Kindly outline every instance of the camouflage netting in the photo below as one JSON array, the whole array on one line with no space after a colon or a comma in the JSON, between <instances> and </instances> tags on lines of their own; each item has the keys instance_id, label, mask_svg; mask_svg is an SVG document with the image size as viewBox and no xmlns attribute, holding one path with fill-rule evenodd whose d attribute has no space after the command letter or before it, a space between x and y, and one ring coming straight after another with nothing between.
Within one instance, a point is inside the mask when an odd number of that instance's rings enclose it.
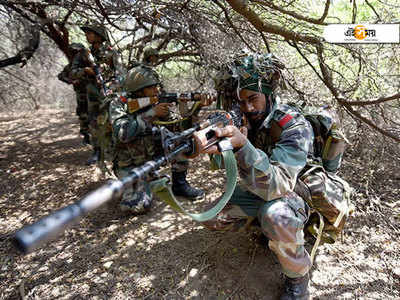
<instances>
[{"instance_id":1,"label":"camouflage netting","mask_svg":"<svg viewBox=\"0 0 400 300\"><path fill-rule=\"evenodd\" d=\"M223 105L224 109L230 109L232 105L232 101L236 98L240 89L247 89L263 93L267 95L272 94L278 86L285 87L284 79L282 71L285 67L283 63L278 58L272 54L268 53L269 54L257 54L242 56L244 55L238 57L231 62L224 64L220 69L214 79L215 83L215 87L219 94L218 101L218 105Z\"/></svg>"}]
</instances>

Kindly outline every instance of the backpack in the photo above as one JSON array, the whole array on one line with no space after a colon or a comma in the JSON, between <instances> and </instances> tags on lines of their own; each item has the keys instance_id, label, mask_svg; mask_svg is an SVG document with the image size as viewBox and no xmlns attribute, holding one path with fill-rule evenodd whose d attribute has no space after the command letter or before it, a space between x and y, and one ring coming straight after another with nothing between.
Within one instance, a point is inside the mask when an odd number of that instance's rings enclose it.
<instances>
[{"instance_id":1,"label":"backpack","mask_svg":"<svg viewBox=\"0 0 400 300\"><path fill-rule=\"evenodd\" d=\"M306 120L311 124L314 134L314 147L313 158L309 161L304 169L299 175L294 191L300 195L309 205L311 209L311 214L308 222L305 227L307 231L313 235L316 239L316 247L320 243L334 243L343 229L345 223L348 216L352 211L353 207L350 201L351 189L348 183L336 174L341 165L343 153L348 143L344 135L340 130L334 114L326 108L313 108L307 107L300 110ZM315 249L313 249L312 258L315 253Z\"/></svg>"}]
</instances>

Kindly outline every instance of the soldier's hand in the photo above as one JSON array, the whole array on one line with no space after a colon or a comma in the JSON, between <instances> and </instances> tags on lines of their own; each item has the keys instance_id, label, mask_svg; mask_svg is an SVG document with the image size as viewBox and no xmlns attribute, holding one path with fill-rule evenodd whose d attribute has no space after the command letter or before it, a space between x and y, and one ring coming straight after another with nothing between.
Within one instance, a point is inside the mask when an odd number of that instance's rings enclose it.
<instances>
[{"instance_id":1,"label":"soldier's hand","mask_svg":"<svg viewBox=\"0 0 400 300\"><path fill-rule=\"evenodd\" d=\"M155 111L155 116L160 117L166 117L168 115L169 111L169 107L173 106L173 104L171 103L159 103L153 107L154 113Z\"/></svg>"},{"instance_id":2,"label":"soldier's hand","mask_svg":"<svg viewBox=\"0 0 400 300\"><path fill-rule=\"evenodd\" d=\"M247 142L247 134L248 132L246 127L242 127L239 129L236 127L232 125L228 125L228 126L221 128L219 128L215 129L215 135L220 138L227 137L230 141L234 149L239 149L244 146ZM220 153L217 146L215 145L214 145L210 147L203 150L202 153L213 154L220 154Z\"/></svg>"},{"instance_id":3,"label":"soldier's hand","mask_svg":"<svg viewBox=\"0 0 400 300\"><path fill-rule=\"evenodd\" d=\"M84 70L85 73L89 76L95 76L95 72L94 72L93 68L89 67L85 67Z\"/></svg>"}]
</instances>

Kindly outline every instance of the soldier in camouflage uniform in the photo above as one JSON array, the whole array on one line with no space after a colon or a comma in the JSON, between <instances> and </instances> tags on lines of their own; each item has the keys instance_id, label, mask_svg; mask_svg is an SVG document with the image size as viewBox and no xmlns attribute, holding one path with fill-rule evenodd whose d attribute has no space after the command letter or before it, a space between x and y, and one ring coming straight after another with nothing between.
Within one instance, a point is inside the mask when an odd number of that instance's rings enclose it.
<instances>
[{"instance_id":1,"label":"soldier in camouflage uniform","mask_svg":"<svg viewBox=\"0 0 400 300\"><path fill-rule=\"evenodd\" d=\"M233 126L229 126L216 130L216 135L220 137L229 137L235 153L241 180L227 206L213 219L203 223L208 228L214 230L224 230L237 229L239 224L244 224L243 220L258 219L263 233L269 239L268 246L276 254L286 278L284 292L281 299L309 299L308 285L311 262L310 257L304 247L304 236L303 229L309 215L309 207L305 201L293 191L298 176L305 166L312 152L314 135L312 127L298 111L286 105L280 104L278 98L274 92L282 65L272 56L255 55L246 57L241 59L231 66L229 73L224 73L224 80L231 80L234 84L233 90L241 111L248 121L248 125L239 129ZM204 153L218 153L217 146L213 146Z\"/></svg>"},{"instance_id":2,"label":"soldier in camouflage uniform","mask_svg":"<svg viewBox=\"0 0 400 300\"><path fill-rule=\"evenodd\" d=\"M80 134L83 135L83 144L89 144L89 126L87 106L86 88L87 82L86 78L73 79L72 72L72 62L65 66L62 72L58 74L58 79L68 84L72 84L76 95L77 108L76 109L76 114L79 118L80 126ZM85 51L85 47L79 43L73 43L69 46L69 50L71 54L72 61L76 59L81 55L81 51Z\"/></svg>"},{"instance_id":3,"label":"soldier in camouflage uniform","mask_svg":"<svg viewBox=\"0 0 400 300\"><path fill-rule=\"evenodd\" d=\"M157 73L148 67L142 65L136 67L129 71L122 87L122 97L115 94L106 98L106 101L111 101L109 107L109 118L111 122L115 145L114 172L119 179L129 174L130 170L143 164L147 161L153 159L160 149L160 145L156 146L152 132L153 123L158 120L169 117L169 108L173 105L170 103L160 103L147 106L139 110L134 110L131 100L144 97L153 97L159 95L159 89L160 81ZM123 195L120 207L123 211L128 211L135 214L146 213L150 208L152 200L152 195L148 183L143 182L138 185L126 189ZM191 187L186 179L188 162L185 158L172 164L172 189L176 195L182 196L192 199L196 199L204 195L204 191Z\"/></svg>"},{"instance_id":4,"label":"soldier in camouflage uniform","mask_svg":"<svg viewBox=\"0 0 400 300\"><path fill-rule=\"evenodd\" d=\"M98 24L93 24L80 27L85 33L87 41L91 45L90 50L91 54L94 58L94 63L99 69L104 81L106 88L112 91L118 90L120 83L125 75L126 71L122 63L120 54L110 46L107 32L105 26ZM82 69L80 67L73 64L73 68L76 67L76 73L82 76L89 75L92 79L87 86L88 111L89 117L89 125L91 136L91 142L94 151L92 157L88 160L88 164L96 163L100 157L100 153L99 142L97 136L98 127L97 124L97 118L99 114L99 108L105 95L95 78L95 72L93 64Z\"/></svg>"}]
</instances>

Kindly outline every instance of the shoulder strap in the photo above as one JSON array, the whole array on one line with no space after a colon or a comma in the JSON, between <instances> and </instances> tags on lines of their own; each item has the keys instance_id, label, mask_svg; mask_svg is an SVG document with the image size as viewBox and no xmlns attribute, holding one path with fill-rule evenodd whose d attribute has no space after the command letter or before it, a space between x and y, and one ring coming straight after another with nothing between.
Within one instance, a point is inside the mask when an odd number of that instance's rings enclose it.
<instances>
[{"instance_id":1,"label":"shoulder strap","mask_svg":"<svg viewBox=\"0 0 400 300\"><path fill-rule=\"evenodd\" d=\"M172 193L171 188L167 183L168 179L164 177L150 183L151 188L154 193L162 200L170 206L175 210L182 213L186 214L194 220L199 222L203 222L212 219L225 207L232 195L236 186L237 178L237 166L235 157L232 151L232 150L222 152L222 155L226 171L227 182L224 194L216 205L210 209L204 212L200 213L190 213L186 211Z\"/></svg>"}]
</instances>

